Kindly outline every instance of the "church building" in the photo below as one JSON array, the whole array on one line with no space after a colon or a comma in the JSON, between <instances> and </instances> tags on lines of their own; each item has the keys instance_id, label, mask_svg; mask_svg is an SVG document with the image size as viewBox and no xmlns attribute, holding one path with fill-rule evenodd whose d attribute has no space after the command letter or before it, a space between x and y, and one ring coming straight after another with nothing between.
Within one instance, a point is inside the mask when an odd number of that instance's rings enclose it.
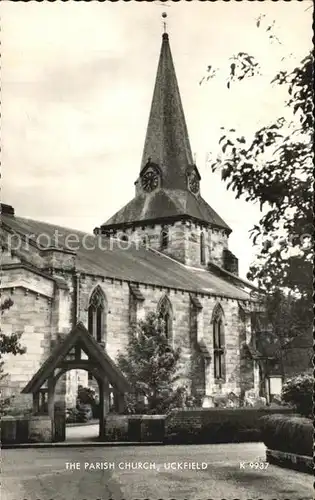
<instances>
[{"instance_id":1,"label":"church building","mask_svg":"<svg viewBox=\"0 0 315 500\"><path fill-rule=\"evenodd\" d=\"M255 343L251 325L251 311L255 304L256 288L238 275L238 260L228 248L231 229L203 198L201 177L193 158L183 108L171 53L168 33L164 33L141 163L135 182L134 198L105 222L96 220L97 226L91 234L22 217L9 205L1 205L1 234L2 258L1 301L10 298L14 304L2 315L1 327L4 333L22 333L21 341L28 351L22 356L4 355L6 378L0 383L3 396L15 395L14 404L21 409L31 406L29 395L21 392L47 360L60 341L65 341L79 322L83 325L114 366L117 354L125 350L132 325L154 310L165 318L167 338L172 346L181 348L180 369L182 380L192 394L198 396L204 405L210 405L216 395L233 392L237 397L249 391L259 393L259 369L249 347ZM73 405L78 384L87 385L92 375L79 369L66 372L64 389L68 405Z\"/></svg>"}]
</instances>

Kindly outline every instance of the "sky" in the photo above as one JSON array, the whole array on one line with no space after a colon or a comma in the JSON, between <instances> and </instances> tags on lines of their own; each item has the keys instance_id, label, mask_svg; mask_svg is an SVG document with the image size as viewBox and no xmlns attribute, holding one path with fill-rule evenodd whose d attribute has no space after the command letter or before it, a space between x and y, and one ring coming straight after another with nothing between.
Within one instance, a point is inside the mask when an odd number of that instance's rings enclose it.
<instances>
[{"instance_id":1,"label":"sky","mask_svg":"<svg viewBox=\"0 0 315 500\"><path fill-rule=\"evenodd\" d=\"M259 206L234 199L234 194L228 191L218 172L213 173L207 161L209 155L215 156L223 127L235 128L246 137L286 113L284 89L271 86L270 81L280 69L293 69L312 47L312 3L308 1L275 2L200 2L195 0L191 2L154 3L126 2L1 2L2 93L2 178L1 201L14 206L16 215L45 221L90 232L109 218L134 197L134 184L139 172L163 30L162 12L167 12L167 28L193 152L202 178L201 194L233 230L230 240L230 248L240 259L240 273L244 278L255 254L248 232L260 218ZM226 76L230 57L241 51L250 53L260 62L261 75L227 89ZM210 64L218 69L217 76L206 83L199 83ZM274 21L273 31L281 43L270 41L266 29ZM258 28L255 21L264 15L262 25Z\"/></svg>"}]
</instances>

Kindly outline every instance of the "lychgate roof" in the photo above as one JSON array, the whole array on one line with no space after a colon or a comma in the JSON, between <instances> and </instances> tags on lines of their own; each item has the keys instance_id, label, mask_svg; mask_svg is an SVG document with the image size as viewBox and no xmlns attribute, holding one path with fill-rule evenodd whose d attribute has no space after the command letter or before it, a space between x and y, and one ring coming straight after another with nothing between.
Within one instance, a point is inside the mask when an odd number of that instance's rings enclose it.
<instances>
[{"instance_id":1,"label":"lychgate roof","mask_svg":"<svg viewBox=\"0 0 315 500\"><path fill-rule=\"evenodd\" d=\"M132 388L123 374L113 361L99 344L95 340L85 327L80 321L59 345L56 346L51 354L41 366L21 392L24 393L33 393L38 391L42 385L46 382L49 377L54 375L54 370L59 367L62 362L66 361L66 357L75 346L81 347L88 356L90 361L94 368L98 369L100 374L106 374L111 385L115 387L122 393L131 392Z\"/></svg>"}]
</instances>

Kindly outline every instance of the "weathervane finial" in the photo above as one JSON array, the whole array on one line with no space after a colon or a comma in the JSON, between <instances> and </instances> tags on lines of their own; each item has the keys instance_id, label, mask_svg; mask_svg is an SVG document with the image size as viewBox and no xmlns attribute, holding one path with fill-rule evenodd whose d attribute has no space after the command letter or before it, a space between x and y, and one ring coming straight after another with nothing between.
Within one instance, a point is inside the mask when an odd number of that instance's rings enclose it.
<instances>
[{"instance_id":1,"label":"weathervane finial","mask_svg":"<svg viewBox=\"0 0 315 500\"><path fill-rule=\"evenodd\" d=\"M164 12L162 13L162 17L164 20L163 24L164 28L164 33L168 32L166 31L167 27L167 24L165 20L167 18L167 14L168 13Z\"/></svg>"}]
</instances>

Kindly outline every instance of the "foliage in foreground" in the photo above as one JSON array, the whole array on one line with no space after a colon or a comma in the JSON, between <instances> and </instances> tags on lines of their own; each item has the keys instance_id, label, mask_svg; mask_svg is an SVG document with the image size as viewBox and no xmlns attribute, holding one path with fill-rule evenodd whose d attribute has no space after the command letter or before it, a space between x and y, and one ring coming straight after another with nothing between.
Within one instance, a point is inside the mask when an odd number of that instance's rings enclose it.
<instances>
[{"instance_id":1,"label":"foliage in foreground","mask_svg":"<svg viewBox=\"0 0 315 500\"><path fill-rule=\"evenodd\" d=\"M227 184L227 188L235 192L235 198L245 197L246 201L259 202L264 214L260 221L252 230L252 241L258 248L256 263L250 269L248 278L257 280L261 288L271 291L278 287L287 288L310 300L312 292L312 266L313 206L313 153L312 149L313 133L313 57L309 53L293 71L280 71L270 83L274 85L286 85L288 93L287 107L291 112L291 121L281 116L275 122L261 128L251 137L246 138L232 129L225 131L220 140L220 153L212 164L212 170L220 169L222 178ZM231 64L231 81L240 80L247 76L246 69L251 68L250 77L255 73L255 61L249 56L244 59L244 53L242 59L243 66L237 75Z\"/></svg>"},{"instance_id":2,"label":"foliage in foreground","mask_svg":"<svg viewBox=\"0 0 315 500\"><path fill-rule=\"evenodd\" d=\"M234 128L228 130L221 126L222 134L219 143L220 148L219 153L211 162L212 171L219 170L228 190L233 190L236 199L243 197L248 202L259 203L262 214L261 220L251 229L251 237L256 250L256 260L252 265L247 276L251 280L256 280L261 291L267 293L263 305L266 314L263 320L272 334L272 339L278 350L283 375L285 375L282 351L287 341L298 336L311 335L313 320L313 271L312 267L313 253L313 205L314 201L313 178L313 133L314 129L313 108L313 85L314 81L313 54L309 52L303 60L285 70L279 68L278 72L270 82L270 87L281 86L287 94L286 108L281 116L266 124L250 136ZM259 62L250 54L244 51L233 55L229 60L226 85L229 89L249 78L253 79L262 74ZM257 29L265 31L266 43L282 45L275 31L275 21L271 22L265 15L260 15L256 21ZM200 83L214 79L222 69L209 65L205 76ZM283 56L278 66L289 62Z\"/></svg>"},{"instance_id":3,"label":"foliage in foreground","mask_svg":"<svg viewBox=\"0 0 315 500\"><path fill-rule=\"evenodd\" d=\"M296 408L297 412L306 417L311 417L313 412L313 398L314 378L311 373L304 373L295 377L288 379L282 388L282 392L281 396L283 401L291 405Z\"/></svg>"},{"instance_id":4,"label":"foliage in foreground","mask_svg":"<svg viewBox=\"0 0 315 500\"><path fill-rule=\"evenodd\" d=\"M312 327L312 313L308 301L302 298L298 299L290 293L285 293L279 288L261 297L261 309L258 313L252 312L252 326L257 338L265 345L269 344L268 347L270 355L274 355L280 368L283 378L287 377L287 373L292 373L292 366L288 364L288 360L286 356L288 347L293 339L299 339L295 346L301 345L311 354L311 350L313 342ZM300 366L301 370L306 370L310 367L304 361L304 365Z\"/></svg>"},{"instance_id":5,"label":"foliage in foreground","mask_svg":"<svg viewBox=\"0 0 315 500\"><path fill-rule=\"evenodd\" d=\"M147 413L163 414L173 407L180 407L192 404L185 388L181 386L174 388L174 383L179 379L178 364L180 350L171 347L165 333L165 325L162 319L155 313L149 313L144 321L139 322L130 333L130 338L125 354L120 353L117 360L119 367L125 375L135 390L135 395L129 394L126 399L127 413ZM141 395L147 397L147 408L140 404L137 395Z\"/></svg>"},{"instance_id":6,"label":"foliage in foreground","mask_svg":"<svg viewBox=\"0 0 315 500\"><path fill-rule=\"evenodd\" d=\"M261 433L262 439L266 446L270 449L307 456L313 456L313 425L312 420L298 416L278 415L273 415L271 416L265 416L260 419Z\"/></svg>"}]
</instances>

